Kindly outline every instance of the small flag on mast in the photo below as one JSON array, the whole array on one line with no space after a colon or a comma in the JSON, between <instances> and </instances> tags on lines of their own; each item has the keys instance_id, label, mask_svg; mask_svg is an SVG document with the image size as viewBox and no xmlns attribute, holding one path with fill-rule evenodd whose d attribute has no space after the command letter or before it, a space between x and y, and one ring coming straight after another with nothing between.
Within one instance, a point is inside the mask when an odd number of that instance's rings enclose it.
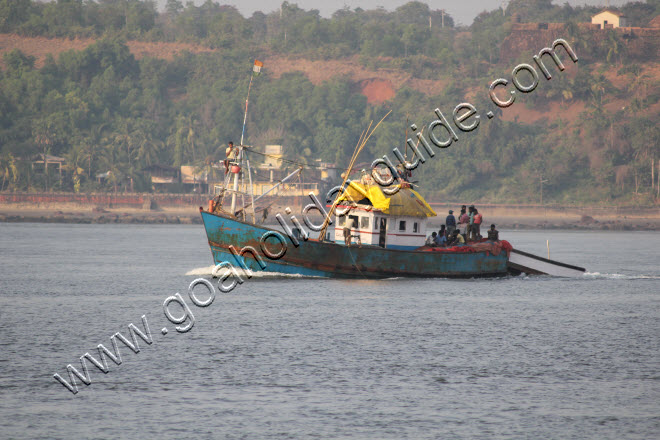
<instances>
[{"instance_id":1,"label":"small flag on mast","mask_svg":"<svg viewBox=\"0 0 660 440\"><path fill-rule=\"evenodd\" d=\"M255 76L259 75L263 66L263 62L259 61L260 60L255 60L253 68L253 73Z\"/></svg>"}]
</instances>

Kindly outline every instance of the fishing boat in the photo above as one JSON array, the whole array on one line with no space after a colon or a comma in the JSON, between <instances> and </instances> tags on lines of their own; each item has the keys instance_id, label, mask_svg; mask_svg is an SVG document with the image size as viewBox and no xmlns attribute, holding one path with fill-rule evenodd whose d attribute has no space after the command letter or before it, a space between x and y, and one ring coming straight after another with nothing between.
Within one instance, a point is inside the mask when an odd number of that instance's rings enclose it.
<instances>
[{"instance_id":1,"label":"fishing boat","mask_svg":"<svg viewBox=\"0 0 660 440\"><path fill-rule=\"evenodd\" d=\"M501 244L474 251L467 245L463 251L436 251L424 246L427 219L436 214L417 192L409 188L403 188L392 196L387 196L376 186L367 187L370 197L353 204L342 204L358 186L354 184L341 194L333 222L328 222L334 227L332 231L317 238L306 237L311 231L301 230L303 224L284 221L281 225L284 232L248 221L216 206L212 212L200 209L215 264L227 262L243 268L309 276L355 278L419 277L483 277L508 275L507 254ZM350 230L350 239L346 241L345 230ZM275 254L279 258L268 258Z\"/></svg>"},{"instance_id":2,"label":"fishing boat","mask_svg":"<svg viewBox=\"0 0 660 440\"><path fill-rule=\"evenodd\" d=\"M341 184L321 203L313 193L309 195L312 202L300 210L305 227L289 207L275 216L280 227L276 229L257 222L256 204L276 188L294 179L301 172L302 166L255 198L251 164L249 158L252 149L243 143L247 117L251 78L247 97L240 145L229 154L225 166L226 174L207 210L199 207L215 266L231 270L242 269L248 277L256 270L308 276L350 278L428 277L465 278L506 276L511 273L557 274L561 276L581 274L584 269L525 254L519 253L511 260L513 248L507 241L481 241L446 248L425 246L427 221L437 214L405 178L394 178L395 170L390 167L362 170L359 181L349 181L356 159L379 123L371 130L371 124L359 140ZM321 215L322 223L316 225L308 216L314 208ZM263 63L255 61L254 71L258 73Z\"/></svg>"},{"instance_id":3,"label":"fishing boat","mask_svg":"<svg viewBox=\"0 0 660 440\"><path fill-rule=\"evenodd\" d=\"M265 271L308 276L348 278L431 277L460 278L497 277L515 273L546 274L562 276L575 276L583 273L585 269L515 251L507 241L482 241L447 248L424 246L428 219L437 215L422 196L409 185L401 184L393 194L386 194L379 185L364 179L360 182L350 182L340 189L334 201L320 206L318 199L309 205L325 215L324 222L330 227L328 231L305 217L305 225L289 210L275 215L280 226L276 229L256 222L255 205L265 195L255 198L243 182L251 170L247 155L249 147L239 146L237 158L231 165L225 184L207 210L200 210L214 262L250 271ZM274 189L290 180L300 171L299 169L274 185ZM313 228L320 233L312 239ZM236 205L240 198L244 206ZM247 165L243 175L243 164Z\"/></svg>"}]
</instances>

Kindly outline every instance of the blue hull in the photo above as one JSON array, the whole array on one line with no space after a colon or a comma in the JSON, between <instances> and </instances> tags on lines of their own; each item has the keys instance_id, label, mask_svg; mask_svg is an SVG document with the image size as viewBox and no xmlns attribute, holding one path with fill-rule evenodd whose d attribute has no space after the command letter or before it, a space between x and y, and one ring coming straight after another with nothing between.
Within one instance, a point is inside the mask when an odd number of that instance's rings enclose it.
<instances>
[{"instance_id":1,"label":"blue hull","mask_svg":"<svg viewBox=\"0 0 660 440\"><path fill-rule=\"evenodd\" d=\"M503 252L496 256L489 252L451 253L393 250L373 246L349 247L335 243L312 241L300 241L299 246L295 246L290 238L280 234L285 239L286 247L282 246L280 240L272 236L265 241L261 238L270 231L277 233L278 231L203 211L201 213L215 265L226 261L235 266L244 266L256 271L264 271L324 277L359 278L416 277L455 277L462 278L503 276L507 274L507 254ZM240 253L247 246L258 254L256 259L251 251ZM281 258L268 258L267 252L274 256L283 251Z\"/></svg>"}]
</instances>

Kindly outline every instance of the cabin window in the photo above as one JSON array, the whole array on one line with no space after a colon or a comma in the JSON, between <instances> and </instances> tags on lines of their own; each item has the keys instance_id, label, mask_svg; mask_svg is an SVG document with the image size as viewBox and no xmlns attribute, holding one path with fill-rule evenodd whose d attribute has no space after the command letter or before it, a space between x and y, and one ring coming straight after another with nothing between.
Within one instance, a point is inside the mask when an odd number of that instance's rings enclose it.
<instances>
[{"instance_id":1,"label":"cabin window","mask_svg":"<svg viewBox=\"0 0 660 440\"><path fill-rule=\"evenodd\" d=\"M360 220L360 228L363 229L369 229L370 225L369 224L369 217L361 217Z\"/></svg>"},{"instance_id":2,"label":"cabin window","mask_svg":"<svg viewBox=\"0 0 660 440\"><path fill-rule=\"evenodd\" d=\"M338 226L342 227L343 226L345 225L346 221L346 217L344 216L339 216L338 219Z\"/></svg>"},{"instance_id":3,"label":"cabin window","mask_svg":"<svg viewBox=\"0 0 660 440\"><path fill-rule=\"evenodd\" d=\"M379 219L380 219L379 217L375 217L374 224L374 230L377 230L379 226Z\"/></svg>"},{"instance_id":4,"label":"cabin window","mask_svg":"<svg viewBox=\"0 0 660 440\"><path fill-rule=\"evenodd\" d=\"M419 231L418 224L419 223L415 222L413 224L413 232L416 233Z\"/></svg>"},{"instance_id":5,"label":"cabin window","mask_svg":"<svg viewBox=\"0 0 660 440\"><path fill-rule=\"evenodd\" d=\"M406 221L399 221L399 231L404 231L405 233L406 227Z\"/></svg>"}]
</instances>

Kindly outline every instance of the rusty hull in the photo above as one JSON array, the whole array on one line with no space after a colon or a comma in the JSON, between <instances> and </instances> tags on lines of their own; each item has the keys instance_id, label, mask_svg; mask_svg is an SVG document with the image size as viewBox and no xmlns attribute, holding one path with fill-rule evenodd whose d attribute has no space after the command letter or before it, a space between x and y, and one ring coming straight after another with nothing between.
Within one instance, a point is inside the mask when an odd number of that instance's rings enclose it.
<instances>
[{"instance_id":1,"label":"rusty hull","mask_svg":"<svg viewBox=\"0 0 660 440\"><path fill-rule=\"evenodd\" d=\"M496 256L488 252L456 253L423 252L386 249L375 246L348 246L327 242L321 242L314 240L300 241L299 246L295 246L291 239L284 234L286 245L284 255L277 259L268 258L262 247L273 254L279 253L283 249L280 241L272 236L263 242L261 237L269 231L278 231L225 216L201 211L202 217L215 264L228 262L235 266L245 266L255 271L264 271L311 276L349 278L429 277L471 278L476 277L493 277L507 275L507 257L505 251ZM246 247L254 249L264 264L264 269L251 252L243 252L241 257L231 252L232 245L237 254Z\"/></svg>"}]
</instances>

